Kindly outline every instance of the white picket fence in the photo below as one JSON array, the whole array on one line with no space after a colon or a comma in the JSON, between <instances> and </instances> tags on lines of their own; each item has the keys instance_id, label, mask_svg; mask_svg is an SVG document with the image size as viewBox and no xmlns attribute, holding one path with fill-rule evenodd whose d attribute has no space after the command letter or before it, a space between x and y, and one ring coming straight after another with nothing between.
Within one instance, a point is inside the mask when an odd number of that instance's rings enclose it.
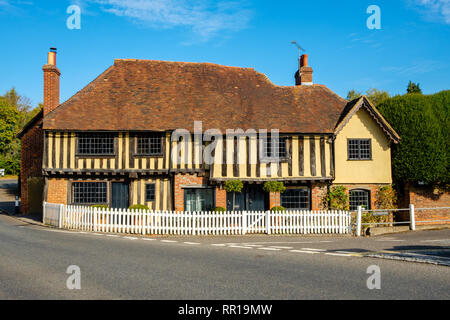
<instances>
[{"instance_id":1,"label":"white picket fence","mask_svg":"<svg viewBox=\"0 0 450 320\"><path fill-rule=\"evenodd\" d=\"M274 234L351 234L351 212L338 210L324 211L309 211L263 212L246 211L240 212L191 212L131 210L119 209L105 209L77 206L66 206L61 210L60 223L60 228L88 231L111 233L121 233L151 235L238 235L259 233ZM44 203L44 213L48 208L52 208L52 204Z\"/></svg>"}]
</instances>

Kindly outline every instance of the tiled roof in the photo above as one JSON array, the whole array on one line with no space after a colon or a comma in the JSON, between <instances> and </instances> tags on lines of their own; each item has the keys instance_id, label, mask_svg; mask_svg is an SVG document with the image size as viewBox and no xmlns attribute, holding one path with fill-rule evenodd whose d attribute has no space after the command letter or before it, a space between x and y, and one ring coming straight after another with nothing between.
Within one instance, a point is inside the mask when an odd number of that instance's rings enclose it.
<instances>
[{"instance_id":1,"label":"tiled roof","mask_svg":"<svg viewBox=\"0 0 450 320\"><path fill-rule=\"evenodd\" d=\"M229 67L207 63L191 63L144 60L116 60L114 64L87 86L44 118L44 129L67 130L84 130L101 131L105 130L124 131L136 130L163 131L181 128L192 130L194 121L203 121L203 130L214 128L220 129L223 133L227 129L278 129L286 133L333 133L347 102L323 85L285 87L273 85L265 75L248 68Z\"/></svg>"}]
</instances>

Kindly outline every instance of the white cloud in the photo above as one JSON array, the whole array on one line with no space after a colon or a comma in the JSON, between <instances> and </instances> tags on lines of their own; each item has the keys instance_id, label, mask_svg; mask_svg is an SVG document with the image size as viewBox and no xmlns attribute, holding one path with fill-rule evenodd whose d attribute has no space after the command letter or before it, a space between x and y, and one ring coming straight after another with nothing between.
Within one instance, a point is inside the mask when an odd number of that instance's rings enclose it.
<instances>
[{"instance_id":1,"label":"white cloud","mask_svg":"<svg viewBox=\"0 0 450 320\"><path fill-rule=\"evenodd\" d=\"M100 4L103 11L119 16L127 17L154 28L165 28L182 27L190 29L203 40L207 40L216 35L223 32L236 31L240 30L246 27L250 18L251 12L243 5L242 1L231 1L225 0L221 1L203 0L90 0L93 2Z\"/></svg>"},{"instance_id":2,"label":"white cloud","mask_svg":"<svg viewBox=\"0 0 450 320\"><path fill-rule=\"evenodd\" d=\"M446 66L436 61L428 60L424 60L422 61L418 61L410 65L398 66L390 66L382 67L381 71L387 72L394 73L400 76L411 76L415 75L428 73L445 67Z\"/></svg>"},{"instance_id":3,"label":"white cloud","mask_svg":"<svg viewBox=\"0 0 450 320\"><path fill-rule=\"evenodd\" d=\"M414 0L414 4L417 6L427 19L434 21L442 21L446 23L446 24L450 24L450 0Z\"/></svg>"}]
</instances>

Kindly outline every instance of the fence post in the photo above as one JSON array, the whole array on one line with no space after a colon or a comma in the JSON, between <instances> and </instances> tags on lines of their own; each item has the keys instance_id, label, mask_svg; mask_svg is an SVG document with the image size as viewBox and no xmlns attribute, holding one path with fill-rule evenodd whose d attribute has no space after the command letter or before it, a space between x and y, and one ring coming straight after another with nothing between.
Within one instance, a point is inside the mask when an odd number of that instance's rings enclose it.
<instances>
[{"instance_id":1,"label":"fence post","mask_svg":"<svg viewBox=\"0 0 450 320\"><path fill-rule=\"evenodd\" d=\"M358 206L357 209L356 229L356 236L361 236L361 228L362 210L362 206Z\"/></svg>"},{"instance_id":2,"label":"fence post","mask_svg":"<svg viewBox=\"0 0 450 320\"><path fill-rule=\"evenodd\" d=\"M64 216L64 212L63 214L64 209L64 205L62 204L60 204L59 209L59 215L58 228L60 229L62 228L62 224Z\"/></svg>"},{"instance_id":3,"label":"fence post","mask_svg":"<svg viewBox=\"0 0 450 320\"><path fill-rule=\"evenodd\" d=\"M271 233L270 217L270 211L266 211L266 233L270 235Z\"/></svg>"},{"instance_id":4,"label":"fence post","mask_svg":"<svg viewBox=\"0 0 450 320\"><path fill-rule=\"evenodd\" d=\"M43 205L43 221L42 221L45 225L46 221L46 203L44 200Z\"/></svg>"},{"instance_id":5,"label":"fence post","mask_svg":"<svg viewBox=\"0 0 450 320\"><path fill-rule=\"evenodd\" d=\"M242 220L243 218L242 225L242 235L245 235L247 232L247 213L248 212L244 211L242 213Z\"/></svg>"},{"instance_id":6,"label":"fence post","mask_svg":"<svg viewBox=\"0 0 450 320\"><path fill-rule=\"evenodd\" d=\"M413 231L415 231L416 227L415 229L415 211L414 204L410 204L409 208L410 216L410 229Z\"/></svg>"}]
</instances>

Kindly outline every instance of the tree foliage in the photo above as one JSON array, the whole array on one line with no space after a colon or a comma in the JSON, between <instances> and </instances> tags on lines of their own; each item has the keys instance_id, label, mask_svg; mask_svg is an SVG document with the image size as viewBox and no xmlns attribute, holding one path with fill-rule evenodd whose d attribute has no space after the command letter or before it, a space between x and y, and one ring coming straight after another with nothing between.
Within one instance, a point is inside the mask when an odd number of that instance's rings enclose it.
<instances>
[{"instance_id":1,"label":"tree foliage","mask_svg":"<svg viewBox=\"0 0 450 320\"><path fill-rule=\"evenodd\" d=\"M382 102L390 98L390 94L386 91L375 89L376 88L372 88L368 90L367 90L365 94L374 105L376 106ZM350 90L347 95L347 100L353 100L358 98L364 95L360 92L355 90Z\"/></svg>"},{"instance_id":2,"label":"tree foliage","mask_svg":"<svg viewBox=\"0 0 450 320\"><path fill-rule=\"evenodd\" d=\"M412 82L413 81L409 81L409 83L407 89L407 93L409 94L413 93L417 93L422 94L422 92L418 83L417 84Z\"/></svg>"},{"instance_id":3,"label":"tree foliage","mask_svg":"<svg viewBox=\"0 0 450 320\"><path fill-rule=\"evenodd\" d=\"M400 143L392 146L392 165L394 181L403 183L423 181L427 184L440 183L449 183L449 145L450 141L449 130L450 126L449 119L450 91L443 91L433 95L409 94L392 98L385 101L378 106L379 110L401 137Z\"/></svg>"},{"instance_id":4,"label":"tree foliage","mask_svg":"<svg viewBox=\"0 0 450 320\"><path fill-rule=\"evenodd\" d=\"M268 192L274 192L283 193L286 189L283 182L281 181L266 181L263 186L263 191Z\"/></svg>"},{"instance_id":5,"label":"tree foliage","mask_svg":"<svg viewBox=\"0 0 450 320\"><path fill-rule=\"evenodd\" d=\"M43 105L39 105L37 108L31 109L31 104L29 99L22 96L13 88L0 97L0 169L5 169L7 174L18 174L20 169L20 140L16 136L22 129L41 109Z\"/></svg>"}]
</instances>

